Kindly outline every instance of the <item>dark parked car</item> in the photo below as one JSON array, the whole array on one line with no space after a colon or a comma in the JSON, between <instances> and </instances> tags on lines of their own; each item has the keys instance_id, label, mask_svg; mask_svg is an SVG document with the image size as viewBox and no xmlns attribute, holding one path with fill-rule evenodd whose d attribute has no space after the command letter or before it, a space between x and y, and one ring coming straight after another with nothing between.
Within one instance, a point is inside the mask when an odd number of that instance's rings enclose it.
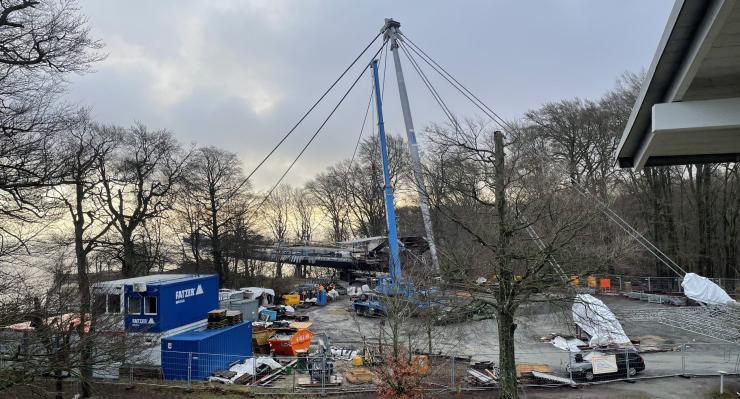
<instances>
[{"instance_id":1,"label":"dark parked car","mask_svg":"<svg viewBox=\"0 0 740 399\"><path fill-rule=\"evenodd\" d=\"M340 285L336 285L335 289L341 297L342 296L346 296L348 293L348 291L346 287Z\"/></svg>"},{"instance_id":2,"label":"dark parked car","mask_svg":"<svg viewBox=\"0 0 740 399\"><path fill-rule=\"evenodd\" d=\"M617 372L598 374L594 375L590 359L584 359L582 354L579 353L574 356L574 360L567 368L574 380L588 381L592 381L596 379L600 380L604 378L618 378L631 377L645 370L645 364L643 359L635 350L621 351L598 351L606 355L616 355Z\"/></svg>"}]
</instances>

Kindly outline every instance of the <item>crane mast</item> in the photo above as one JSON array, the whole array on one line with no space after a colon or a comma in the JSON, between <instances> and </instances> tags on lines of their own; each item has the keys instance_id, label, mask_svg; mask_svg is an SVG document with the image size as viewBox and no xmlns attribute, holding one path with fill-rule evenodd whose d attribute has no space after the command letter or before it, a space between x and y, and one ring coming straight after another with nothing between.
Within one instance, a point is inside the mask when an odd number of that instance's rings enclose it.
<instances>
[{"instance_id":1,"label":"crane mast","mask_svg":"<svg viewBox=\"0 0 740 399\"><path fill-rule=\"evenodd\" d=\"M414 128L407 91L398 50L399 43L398 39L400 23L392 19L386 19L385 24L382 30L386 38L390 41L391 49L393 56L401 105L405 124L411 164L413 172L415 184L419 195L419 203L432 263L433 273L439 274L439 263L433 231L428 195L424 181L421 161L419 153L419 149Z\"/></svg>"},{"instance_id":2,"label":"crane mast","mask_svg":"<svg viewBox=\"0 0 740 399\"><path fill-rule=\"evenodd\" d=\"M387 228L387 236L390 253L389 260L389 271L391 283L395 284L400 281L401 275L399 248L397 233L397 227L389 168L386 138L382 108L381 90L379 81L378 66L378 61L373 59L372 64L378 121L379 142L383 169L385 209Z\"/></svg>"}]
</instances>

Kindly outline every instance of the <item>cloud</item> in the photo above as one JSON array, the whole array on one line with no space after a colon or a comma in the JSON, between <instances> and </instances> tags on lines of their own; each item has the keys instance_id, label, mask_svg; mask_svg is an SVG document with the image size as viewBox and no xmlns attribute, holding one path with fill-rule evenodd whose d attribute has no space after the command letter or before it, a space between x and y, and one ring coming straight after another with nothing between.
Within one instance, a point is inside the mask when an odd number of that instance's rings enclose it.
<instances>
[{"instance_id":1,"label":"cloud","mask_svg":"<svg viewBox=\"0 0 740 399\"><path fill-rule=\"evenodd\" d=\"M533 1L501 2L470 0L464 4L434 0L379 0L372 2L337 0L159 0L137 4L113 0L80 0L82 12L88 17L92 35L106 43L107 60L96 66L98 73L73 78L69 101L93 107L95 117L104 123L127 124L138 120L154 128L168 128L184 142L218 146L237 153L250 171L377 32L385 16L401 20L403 31L506 119L513 119L544 102L576 96L598 96L612 85L616 76L626 70L638 70L649 63L673 1L626 0L610 3L575 0L563 5ZM299 185L315 173L351 155L370 92L370 80L366 75L285 180ZM270 159L254 178L257 189L269 188L282 173L349 84L344 80ZM421 141L424 127L445 117L404 58L404 66L414 120ZM387 130L404 133L394 76L390 70L384 103ZM430 76L452 110L461 116L477 116L476 109L432 72Z\"/></svg>"},{"instance_id":2,"label":"cloud","mask_svg":"<svg viewBox=\"0 0 740 399\"><path fill-rule=\"evenodd\" d=\"M175 35L177 42L172 44L175 51L170 54L160 54L145 45L128 42L121 35L114 35L107 40L107 50L110 55L99 68L110 68L122 74L141 74L148 79L147 87L149 93L156 104L163 107L170 107L181 103L200 89L218 91L225 97L233 97L241 99L254 114L261 115L270 112L282 96L279 86L271 83L268 76L250 67L250 63L240 59L227 47L216 40L210 40L209 34L204 28L204 19L191 15L180 19Z\"/></svg>"}]
</instances>

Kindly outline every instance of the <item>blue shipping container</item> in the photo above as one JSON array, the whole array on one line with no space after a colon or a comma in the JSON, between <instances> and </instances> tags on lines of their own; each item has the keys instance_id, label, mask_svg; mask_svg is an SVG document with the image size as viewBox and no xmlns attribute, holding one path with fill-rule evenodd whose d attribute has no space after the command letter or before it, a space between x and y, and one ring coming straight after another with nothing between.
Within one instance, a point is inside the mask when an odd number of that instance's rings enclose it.
<instances>
[{"instance_id":1,"label":"blue shipping container","mask_svg":"<svg viewBox=\"0 0 740 399\"><path fill-rule=\"evenodd\" d=\"M239 324L218 329L197 329L161 339L161 359L162 371L165 379L174 380L187 380L189 367L191 379L198 380L205 380L215 371L221 369L227 369L234 364L252 356L252 324L250 320Z\"/></svg>"},{"instance_id":2,"label":"blue shipping container","mask_svg":"<svg viewBox=\"0 0 740 399\"><path fill-rule=\"evenodd\" d=\"M183 277L146 282L146 290L142 292L134 292L135 284L125 284L124 289L126 312L125 325L126 331L139 332L162 332L207 318L208 312L219 307L218 296L218 275L188 275Z\"/></svg>"}]
</instances>

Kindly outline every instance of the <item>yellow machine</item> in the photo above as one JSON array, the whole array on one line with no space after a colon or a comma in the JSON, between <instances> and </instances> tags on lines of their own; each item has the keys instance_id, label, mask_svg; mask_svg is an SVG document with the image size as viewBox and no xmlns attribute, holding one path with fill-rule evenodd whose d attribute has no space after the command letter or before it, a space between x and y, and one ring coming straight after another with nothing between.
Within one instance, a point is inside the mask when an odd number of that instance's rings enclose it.
<instances>
[{"instance_id":1,"label":"yellow machine","mask_svg":"<svg viewBox=\"0 0 740 399\"><path fill-rule=\"evenodd\" d=\"M298 294L286 294L282 296L284 304L292 306L292 305L296 305L300 304L300 295Z\"/></svg>"}]
</instances>

